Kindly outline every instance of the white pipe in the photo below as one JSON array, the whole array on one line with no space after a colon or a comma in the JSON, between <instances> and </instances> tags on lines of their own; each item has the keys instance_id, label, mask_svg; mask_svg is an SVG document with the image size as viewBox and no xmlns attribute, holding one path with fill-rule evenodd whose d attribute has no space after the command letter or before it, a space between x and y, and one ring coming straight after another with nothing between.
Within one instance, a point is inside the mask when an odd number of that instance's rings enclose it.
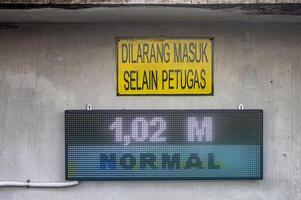
<instances>
[{"instance_id":1,"label":"white pipe","mask_svg":"<svg viewBox=\"0 0 301 200\"><path fill-rule=\"evenodd\" d=\"M79 184L79 182L78 181L62 182L32 182L28 180L29 181L24 182L12 181L0 181L0 187L26 187L31 188L29 187L47 188L58 188L74 186Z\"/></svg>"},{"instance_id":2,"label":"white pipe","mask_svg":"<svg viewBox=\"0 0 301 200\"><path fill-rule=\"evenodd\" d=\"M0 187L9 187L13 186L18 187L26 187L28 183L24 182L10 181L1 181L0 183Z\"/></svg>"}]
</instances>

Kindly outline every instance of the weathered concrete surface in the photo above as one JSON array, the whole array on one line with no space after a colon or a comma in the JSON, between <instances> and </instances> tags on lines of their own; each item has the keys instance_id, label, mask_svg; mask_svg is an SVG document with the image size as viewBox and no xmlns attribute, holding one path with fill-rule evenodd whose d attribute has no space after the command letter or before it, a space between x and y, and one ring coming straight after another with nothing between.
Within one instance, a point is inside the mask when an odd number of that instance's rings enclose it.
<instances>
[{"instance_id":1,"label":"weathered concrete surface","mask_svg":"<svg viewBox=\"0 0 301 200\"><path fill-rule=\"evenodd\" d=\"M296 200L301 199L301 131L301 56L301 24L211 23L206 23L126 23L35 25L18 25L17 27L0 30L0 180L64 181L64 110L84 108L85 104L90 103L96 108L113 109L172 109L176 108L191 109L212 109L235 108L242 102L246 108L258 108L264 110L264 181L134 181L82 182L79 186L63 189L0 188L0 200L67 199L99 199L148 200L171 199L175 200L192 199L238 199L251 199ZM127 36L211 36L215 38L214 47L214 96L202 97L116 97L116 88L115 37L125 37Z\"/></svg>"},{"instance_id":2,"label":"weathered concrete surface","mask_svg":"<svg viewBox=\"0 0 301 200\"><path fill-rule=\"evenodd\" d=\"M32 6L26 7L22 6L14 7L16 9L0 9L0 23L83 23L116 22L199 22L253 22L292 23L301 23L301 4L286 4L281 6L277 5L268 6L266 5L250 5L246 6L240 5L233 5L224 7L213 5L205 7L182 7L176 6L172 7L166 6L126 6L104 7L100 6L92 7L91 6L79 9L66 9L54 7L52 8L38 8L32 9Z\"/></svg>"},{"instance_id":3,"label":"weathered concrete surface","mask_svg":"<svg viewBox=\"0 0 301 200\"><path fill-rule=\"evenodd\" d=\"M25 4L105 4L122 4L126 5L131 4L164 4L168 5L169 4L188 4L186 5L193 4L239 4L250 4L271 3L300 3L300 0L209 0L211 1L205 0L153 0L2 0L0 3L7 3L18 4L16 3Z\"/></svg>"},{"instance_id":4,"label":"weathered concrete surface","mask_svg":"<svg viewBox=\"0 0 301 200\"><path fill-rule=\"evenodd\" d=\"M259 1L223 0L215 0L211 1L197 0L186 1L182 0L156 0L152 1L136 0L123 1L113 0L57 1L40 1L36 0L18 1L4 1L0 1L0 23L67 23L71 22L82 23L117 22L125 21L128 22L158 22L165 22L169 21L184 22L197 22L212 21L235 22L286 22L297 23L301 21L301 0L263 0Z\"/></svg>"}]
</instances>

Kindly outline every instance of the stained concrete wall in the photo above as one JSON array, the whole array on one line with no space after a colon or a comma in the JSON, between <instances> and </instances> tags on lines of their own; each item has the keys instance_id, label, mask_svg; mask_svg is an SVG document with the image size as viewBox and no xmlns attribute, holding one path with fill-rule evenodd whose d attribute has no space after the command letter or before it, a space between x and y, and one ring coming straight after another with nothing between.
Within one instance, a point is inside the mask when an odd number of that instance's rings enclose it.
<instances>
[{"instance_id":1,"label":"stained concrete wall","mask_svg":"<svg viewBox=\"0 0 301 200\"><path fill-rule=\"evenodd\" d=\"M301 24L229 23L111 23L101 24L69 24L19 25L0 30L0 180L64 181L64 110L85 108L85 104L90 103L96 108L125 109L172 109L176 108L213 109L235 108L242 102L246 108L258 108L264 110L264 180L260 181L132 181L82 182L79 186L63 189L0 188L0 199L52 199L112 199L133 200L143 199L147 200L170 199L176 200L185 199L271 199L275 200L292 199L301 199L301 104L301 36ZM152 97L116 97L116 89L115 36L163 36L211 36L215 38L214 49L214 96Z\"/></svg>"},{"instance_id":2,"label":"stained concrete wall","mask_svg":"<svg viewBox=\"0 0 301 200\"><path fill-rule=\"evenodd\" d=\"M211 1L205 0L188 0L190 1L184 0L2 0L1 3L5 3L18 4L18 3L25 4L100 4L104 5L117 4L121 4L125 5L132 4L167 4L165 5L174 4L183 4L187 5L192 4L235 4L239 3L244 4L248 4L253 3L251 4L270 3L300 3L300 0L209 0Z\"/></svg>"}]
</instances>

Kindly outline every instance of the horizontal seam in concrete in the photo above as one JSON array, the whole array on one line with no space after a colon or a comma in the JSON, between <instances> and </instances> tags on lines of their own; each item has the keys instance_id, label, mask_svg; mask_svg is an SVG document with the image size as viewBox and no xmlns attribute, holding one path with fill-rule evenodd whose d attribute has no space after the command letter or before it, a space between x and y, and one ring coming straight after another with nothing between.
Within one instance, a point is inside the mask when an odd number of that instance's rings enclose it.
<instances>
[{"instance_id":1,"label":"horizontal seam in concrete","mask_svg":"<svg viewBox=\"0 0 301 200\"><path fill-rule=\"evenodd\" d=\"M260 4L116 4L57 4L12 4L2 3L0 6L0 10L26 10L35 9L52 8L72 10L105 7L103 8L118 7L150 7L148 8L157 7L172 7L195 8L199 8L215 10L222 10L234 8L238 8L243 11L245 11L249 14L263 14L286 15L301 15L301 3L288 3L266 4L268 3Z\"/></svg>"}]
</instances>

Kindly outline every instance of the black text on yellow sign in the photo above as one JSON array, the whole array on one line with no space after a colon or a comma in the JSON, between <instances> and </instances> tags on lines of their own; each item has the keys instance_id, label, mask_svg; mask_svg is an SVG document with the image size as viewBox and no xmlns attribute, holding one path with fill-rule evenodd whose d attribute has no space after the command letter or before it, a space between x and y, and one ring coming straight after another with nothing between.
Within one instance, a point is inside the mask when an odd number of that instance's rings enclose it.
<instances>
[{"instance_id":1,"label":"black text on yellow sign","mask_svg":"<svg viewBox=\"0 0 301 200\"><path fill-rule=\"evenodd\" d=\"M212 39L118 39L117 42L118 55L117 90L117 95L213 95L213 86Z\"/></svg>"}]
</instances>

